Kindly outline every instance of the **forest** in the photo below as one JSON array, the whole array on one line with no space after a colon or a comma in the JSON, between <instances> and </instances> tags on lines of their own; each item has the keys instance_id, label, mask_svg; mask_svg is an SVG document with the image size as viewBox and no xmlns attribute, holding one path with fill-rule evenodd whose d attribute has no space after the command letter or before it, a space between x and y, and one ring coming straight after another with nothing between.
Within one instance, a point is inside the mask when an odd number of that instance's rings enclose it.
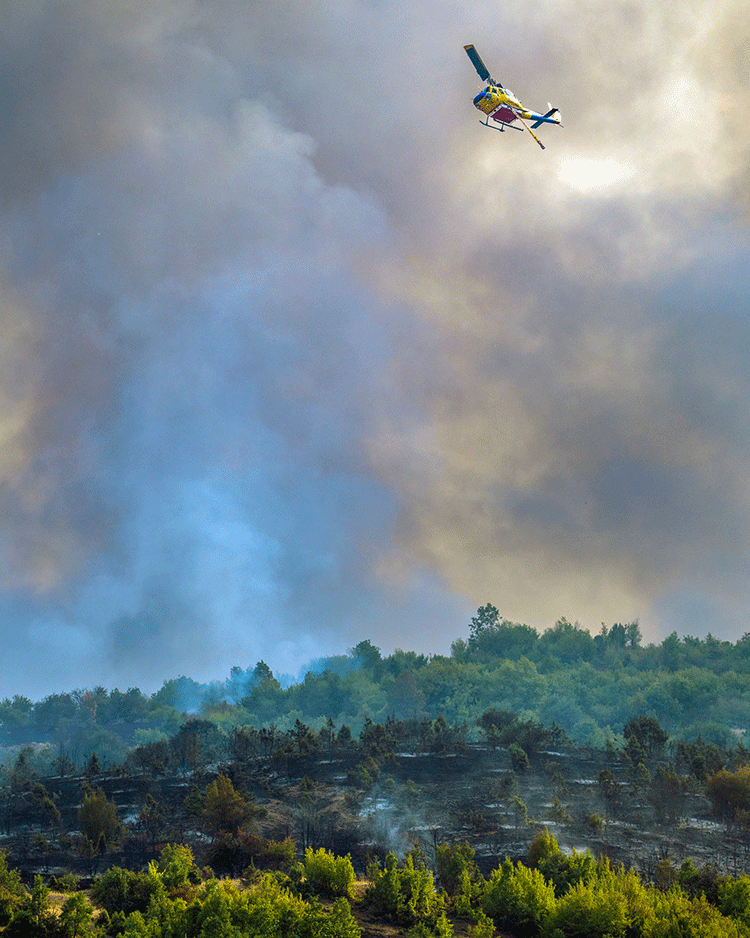
<instances>
[{"instance_id":1,"label":"forest","mask_svg":"<svg viewBox=\"0 0 750 938\"><path fill-rule=\"evenodd\" d=\"M37 702L18 696L0 703L3 762L0 783L0 928L9 936L317 936L580 936L750 935L750 751L746 747L750 638L733 643L671 635L659 645L643 645L638 623L603 627L596 636L562 618L544 633L505 620L490 603L480 608L447 657L400 651L385 656L366 639L345 655L316 662L299 680L283 686L263 661L207 685L179 676L153 694L96 688L57 693Z\"/></svg>"},{"instance_id":2,"label":"forest","mask_svg":"<svg viewBox=\"0 0 750 938\"><path fill-rule=\"evenodd\" d=\"M0 702L0 745L35 744L37 761L48 770L57 758L81 765L95 752L101 764L119 764L133 747L172 737L188 716L201 716L226 736L236 726L274 727L283 733L300 721L318 731L329 721L359 734L365 721L443 718L449 725L467 725L469 735L479 739L475 721L489 709L504 709L541 724L558 726L577 744L596 747L622 744L622 726L635 714L654 715L672 738L690 741L698 737L726 748L742 737L750 725L750 633L735 643L670 634L661 644L642 645L639 623L603 625L597 636L563 618L541 634L529 626L506 621L490 602L479 609L469 625L469 636L453 642L450 657L397 650L386 657L366 639L347 654L316 661L299 680L284 687L263 661L248 667L234 666L228 678L203 685L184 675L167 681L151 696L133 688L123 691L99 687L52 694L36 703L20 695Z\"/></svg>"}]
</instances>

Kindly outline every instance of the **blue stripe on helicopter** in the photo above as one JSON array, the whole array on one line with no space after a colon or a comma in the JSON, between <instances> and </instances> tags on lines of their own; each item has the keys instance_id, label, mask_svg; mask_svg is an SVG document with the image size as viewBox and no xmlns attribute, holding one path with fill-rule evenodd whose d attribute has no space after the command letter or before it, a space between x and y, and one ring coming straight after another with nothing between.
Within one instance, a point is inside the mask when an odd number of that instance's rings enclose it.
<instances>
[{"instance_id":1,"label":"blue stripe on helicopter","mask_svg":"<svg viewBox=\"0 0 750 938\"><path fill-rule=\"evenodd\" d=\"M541 124L547 122L559 124L559 112L554 108L544 115L532 115L535 121L532 125L532 129L538 128ZM552 115L558 115L556 116L550 116Z\"/></svg>"}]
</instances>

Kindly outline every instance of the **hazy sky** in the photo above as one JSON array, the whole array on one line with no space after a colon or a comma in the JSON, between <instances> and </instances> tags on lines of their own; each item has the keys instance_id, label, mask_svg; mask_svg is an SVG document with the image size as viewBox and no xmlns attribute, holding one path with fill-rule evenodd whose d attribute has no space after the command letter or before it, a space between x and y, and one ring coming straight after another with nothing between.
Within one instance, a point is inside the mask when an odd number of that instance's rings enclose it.
<instances>
[{"instance_id":1,"label":"hazy sky","mask_svg":"<svg viewBox=\"0 0 750 938\"><path fill-rule=\"evenodd\" d=\"M565 0L502 3L354 0L271 3L249 0L5 0L0 25L0 617L3 644L0 695L45 693L97 684L154 690L168 677L216 678L262 659L282 674L369 637L379 648L447 652L479 605L491 600L504 616L544 629L563 615L590 628L638 617L646 641L672 632L737 639L745 632L750 595L750 2ZM565 127L542 127L543 152L527 134L483 130L471 100L481 85L462 47L474 42L493 74L532 108L559 107Z\"/></svg>"}]
</instances>

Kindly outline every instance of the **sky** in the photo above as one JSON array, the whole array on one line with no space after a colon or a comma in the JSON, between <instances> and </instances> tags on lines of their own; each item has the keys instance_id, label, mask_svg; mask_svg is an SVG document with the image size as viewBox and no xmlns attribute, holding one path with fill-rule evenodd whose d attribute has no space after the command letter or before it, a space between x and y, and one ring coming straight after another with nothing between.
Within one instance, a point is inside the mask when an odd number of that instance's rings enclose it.
<instances>
[{"instance_id":1,"label":"sky","mask_svg":"<svg viewBox=\"0 0 750 938\"><path fill-rule=\"evenodd\" d=\"M748 631L750 524L750 6L746 1L544 0L538 4L360 0L263 2L226 0L5 0L0 27L0 577L0 697L105 685L152 691L179 674L206 681L263 659L280 675L368 639L382 649L447 654L479 605L491 601L505 617L543 630L563 616L590 629L638 618L645 641L659 642L670 632L735 640ZM561 109L563 127L540 127L543 151L525 134L483 129L471 101L481 86L462 46L475 43L492 74L534 110Z\"/></svg>"}]
</instances>

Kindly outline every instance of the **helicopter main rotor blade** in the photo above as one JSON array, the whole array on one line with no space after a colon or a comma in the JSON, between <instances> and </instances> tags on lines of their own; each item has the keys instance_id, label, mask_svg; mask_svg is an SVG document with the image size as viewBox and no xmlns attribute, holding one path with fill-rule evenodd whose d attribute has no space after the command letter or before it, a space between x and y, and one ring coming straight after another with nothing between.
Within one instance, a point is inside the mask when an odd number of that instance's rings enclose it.
<instances>
[{"instance_id":1,"label":"helicopter main rotor blade","mask_svg":"<svg viewBox=\"0 0 750 938\"><path fill-rule=\"evenodd\" d=\"M499 83L493 81L488 70L480 57L473 44L464 46L464 47L481 80L485 82L489 82L502 87Z\"/></svg>"}]
</instances>

